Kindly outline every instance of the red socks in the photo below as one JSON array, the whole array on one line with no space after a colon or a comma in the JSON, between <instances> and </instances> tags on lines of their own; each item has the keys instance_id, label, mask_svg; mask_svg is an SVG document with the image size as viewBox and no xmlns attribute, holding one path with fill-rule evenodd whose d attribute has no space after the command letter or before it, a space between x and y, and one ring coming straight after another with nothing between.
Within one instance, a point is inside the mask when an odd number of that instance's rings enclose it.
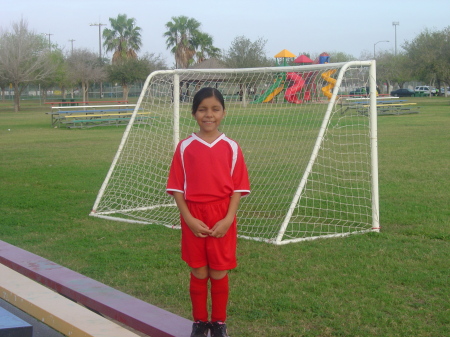
<instances>
[{"instance_id":1,"label":"red socks","mask_svg":"<svg viewBox=\"0 0 450 337\"><path fill-rule=\"evenodd\" d=\"M192 304L193 316L194 321L208 321L207 299L208 295L208 280L211 280L211 291L212 313L211 322L219 321L226 322L227 313L227 306L229 294L229 285L228 274L221 279L217 280L212 278L198 279L191 272L190 285L190 295Z\"/></svg>"},{"instance_id":2,"label":"red socks","mask_svg":"<svg viewBox=\"0 0 450 337\"><path fill-rule=\"evenodd\" d=\"M228 274L221 279L215 280L217 279L210 278L211 284L212 311L211 322L220 321L225 322L227 315L227 307L229 292L229 283Z\"/></svg>"},{"instance_id":3,"label":"red socks","mask_svg":"<svg viewBox=\"0 0 450 337\"><path fill-rule=\"evenodd\" d=\"M190 295L192 304L193 316L194 321L208 321L207 301L208 293L208 277L204 279L197 279L191 272L190 285Z\"/></svg>"}]
</instances>

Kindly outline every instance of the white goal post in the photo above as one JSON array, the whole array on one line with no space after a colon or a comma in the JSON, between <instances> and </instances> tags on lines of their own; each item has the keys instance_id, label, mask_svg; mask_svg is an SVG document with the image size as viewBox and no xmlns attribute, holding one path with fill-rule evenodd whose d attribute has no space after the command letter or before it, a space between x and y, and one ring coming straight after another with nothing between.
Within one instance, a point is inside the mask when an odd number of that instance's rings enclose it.
<instances>
[{"instance_id":1,"label":"white goal post","mask_svg":"<svg viewBox=\"0 0 450 337\"><path fill-rule=\"evenodd\" d=\"M262 68L236 69L182 69L153 72L148 76L131 119L127 126L115 157L98 194L90 215L102 218L140 224L159 224L178 229L180 217L173 199L165 191L168 172L176 143L198 129L190 110L193 96L201 87L212 86L220 90L224 96L227 113L220 130L240 144L249 170L252 194L242 199L238 213L239 237L279 244L329 237L336 237L379 230L378 170L377 151L377 98L375 61L353 61L353 62ZM356 100L348 99L348 92L360 87L369 88L369 95Z\"/></svg>"}]
</instances>

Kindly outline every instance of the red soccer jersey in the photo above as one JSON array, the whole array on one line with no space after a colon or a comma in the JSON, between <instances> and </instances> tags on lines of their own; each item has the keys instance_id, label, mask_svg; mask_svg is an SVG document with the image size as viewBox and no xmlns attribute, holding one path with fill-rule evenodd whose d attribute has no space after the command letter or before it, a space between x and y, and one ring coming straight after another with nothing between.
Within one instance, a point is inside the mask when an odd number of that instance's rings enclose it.
<instances>
[{"instance_id":1,"label":"red soccer jersey","mask_svg":"<svg viewBox=\"0 0 450 337\"><path fill-rule=\"evenodd\" d=\"M240 192L242 196L246 195L250 193L250 186L247 169L241 149L237 143L223 134L212 143L208 144L194 133L191 136L181 141L178 145L173 158L170 170L166 191L170 194L174 192L179 192L184 193L185 200L196 202L212 202L231 197L236 192Z\"/></svg>"}]
</instances>

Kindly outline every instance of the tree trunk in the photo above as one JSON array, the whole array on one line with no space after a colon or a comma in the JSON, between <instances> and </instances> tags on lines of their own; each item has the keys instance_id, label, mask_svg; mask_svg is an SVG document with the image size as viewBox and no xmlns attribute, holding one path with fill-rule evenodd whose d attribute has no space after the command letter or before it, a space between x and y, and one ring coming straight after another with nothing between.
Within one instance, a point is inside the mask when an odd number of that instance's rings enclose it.
<instances>
[{"instance_id":1,"label":"tree trunk","mask_svg":"<svg viewBox=\"0 0 450 337\"><path fill-rule=\"evenodd\" d=\"M386 80L387 88L387 94L389 94L391 90L390 91L391 85L390 80Z\"/></svg>"},{"instance_id":2,"label":"tree trunk","mask_svg":"<svg viewBox=\"0 0 450 337\"><path fill-rule=\"evenodd\" d=\"M19 83L15 82L14 85L14 110L15 112L19 112L20 110L20 96Z\"/></svg>"},{"instance_id":3,"label":"tree trunk","mask_svg":"<svg viewBox=\"0 0 450 337\"><path fill-rule=\"evenodd\" d=\"M83 101L86 102L88 101L88 97L89 83L83 81L82 84L82 89Z\"/></svg>"},{"instance_id":4,"label":"tree trunk","mask_svg":"<svg viewBox=\"0 0 450 337\"><path fill-rule=\"evenodd\" d=\"M129 100L128 99L129 88L127 84L123 84L122 86L123 90L123 100L125 101Z\"/></svg>"}]
</instances>

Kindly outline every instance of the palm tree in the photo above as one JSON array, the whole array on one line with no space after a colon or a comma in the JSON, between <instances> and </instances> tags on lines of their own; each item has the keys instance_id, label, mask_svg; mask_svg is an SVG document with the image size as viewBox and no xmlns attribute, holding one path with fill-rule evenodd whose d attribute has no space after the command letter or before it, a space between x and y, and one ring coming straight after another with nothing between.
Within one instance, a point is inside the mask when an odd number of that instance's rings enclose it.
<instances>
[{"instance_id":1,"label":"palm tree","mask_svg":"<svg viewBox=\"0 0 450 337\"><path fill-rule=\"evenodd\" d=\"M216 58L220 57L220 49L213 46L213 39L209 34L200 32L196 37L194 43L196 47L197 51L196 52L196 59L197 63L201 63L202 62L209 57L209 58L213 57Z\"/></svg>"},{"instance_id":2,"label":"palm tree","mask_svg":"<svg viewBox=\"0 0 450 337\"><path fill-rule=\"evenodd\" d=\"M172 21L166 23L167 32L162 36L166 37L166 45L167 47L175 57L176 64L176 68L186 68L194 62L194 56L198 62L204 60L207 56L211 57L218 56L220 51L219 49L213 46L213 40L211 36L205 33L202 33L199 29L201 25L197 20L183 16L176 17L172 17Z\"/></svg>"},{"instance_id":3,"label":"palm tree","mask_svg":"<svg viewBox=\"0 0 450 337\"><path fill-rule=\"evenodd\" d=\"M104 46L106 48L106 52L113 51L112 63L118 63L121 61L131 58L136 59L137 57L136 51L139 51L142 44L141 37L141 28L135 25L135 18L127 18L127 14L119 14L116 19L112 18L109 18L111 29L106 28L103 30Z\"/></svg>"},{"instance_id":4,"label":"palm tree","mask_svg":"<svg viewBox=\"0 0 450 337\"><path fill-rule=\"evenodd\" d=\"M174 54L176 63L176 68L187 68L191 60L195 54L195 47L193 43L193 39L199 32L200 23L195 19L184 16L180 16L178 17L172 17L172 21L166 23L165 27L169 30L162 35L166 38L166 43L167 49L171 48L171 53Z\"/></svg>"}]
</instances>

